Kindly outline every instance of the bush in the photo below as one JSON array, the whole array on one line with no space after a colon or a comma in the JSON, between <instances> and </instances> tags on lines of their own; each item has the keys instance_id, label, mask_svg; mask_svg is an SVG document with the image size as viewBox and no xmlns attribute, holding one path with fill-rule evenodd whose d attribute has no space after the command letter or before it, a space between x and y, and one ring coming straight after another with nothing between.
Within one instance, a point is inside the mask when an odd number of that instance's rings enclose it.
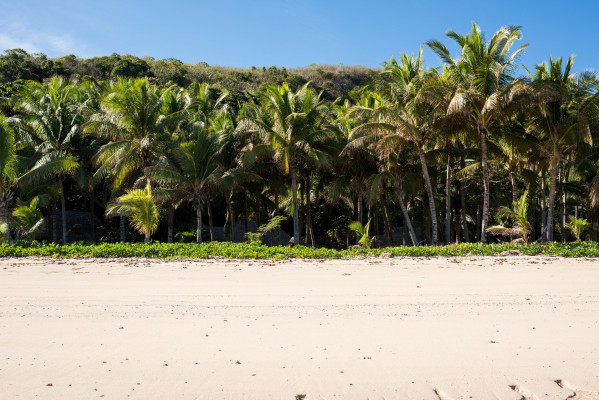
<instances>
[{"instance_id":1,"label":"bush","mask_svg":"<svg viewBox=\"0 0 599 400\"><path fill-rule=\"evenodd\" d=\"M566 244L554 243L506 244L475 244L469 243L444 246L422 246L414 247L404 246L373 249L360 248L347 250L338 250L323 248L275 246L268 246L257 243L207 242L202 244L188 243L105 243L97 244L80 242L64 245L54 243L31 241L16 241L0 244L0 257L48 256L58 258L88 257L109 258L141 257L148 258L210 258L219 257L243 259L270 259L293 258L316 259L333 259L372 256L378 256L385 251L396 257L405 256L419 257L432 256L465 256L469 254L489 256L499 255L506 250L518 250L527 255L545 255L569 257L599 257L599 245L595 242L575 242Z\"/></svg>"}]
</instances>

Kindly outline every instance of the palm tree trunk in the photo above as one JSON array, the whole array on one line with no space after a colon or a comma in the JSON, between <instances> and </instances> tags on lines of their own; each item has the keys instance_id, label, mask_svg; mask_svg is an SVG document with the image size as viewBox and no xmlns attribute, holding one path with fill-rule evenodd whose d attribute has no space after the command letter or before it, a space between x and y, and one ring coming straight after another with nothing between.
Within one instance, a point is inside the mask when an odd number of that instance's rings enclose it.
<instances>
[{"instance_id":1,"label":"palm tree trunk","mask_svg":"<svg viewBox=\"0 0 599 400\"><path fill-rule=\"evenodd\" d=\"M120 216L120 222L119 220L120 228L120 239L121 243L124 243L125 241L125 218L124 216Z\"/></svg>"},{"instance_id":2,"label":"palm tree trunk","mask_svg":"<svg viewBox=\"0 0 599 400\"><path fill-rule=\"evenodd\" d=\"M196 237L196 243L202 243L202 230L203 226L202 219L202 205L201 198L196 199L196 220L197 224Z\"/></svg>"},{"instance_id":3,"label":"palm tree trunk","mask_svg":"<svg viewBox=\"0 0 599 400\"><path fill-rule=\"evenodd\" d=\"M558 166L556 162L556 165L552 166L550 172L550 188L548 204L547 221L547 241L554 241L554 216L555 198L557 193L556 189L558 170Z\"/></svg>"},{"instance_id":4,"label":"palm tree trunk","mask_svg":"<svg viewBox=\"0 0 599 400\"><path fill-rule=\"evenodd\" d=\"M517 179L516 172L511 171L509 174L510 176L512 191L512 202L517 202L517 182L516 177Z\"/></svg>"},{"instance_id":5,"label":"palm tree trunk","mask_svg":"<svg viewBox=\"0 0 599 400\"><path fill-rule=\"evenodd\" d=\"M244 191L244 230L245 232L243 233L247 233L248 231L248 222L249 216L247 194L248 193Z\"/></svg>"},{"instance_id":6,"label":"palm tree trunk","mask_svg":"<svg viewBox=\"0 0 599 400\"><path fill-rule=\"evenodd\" d=\"M280 215L279 202L279 196L278 191L275 191L275 215L278 216ZM280 245L280 230L281 232L280 225L277 228L277 237L276 241L277 245Z\"/></svg>"},{"instance_id":7,"label":"palm tree trunk","mask_svg":"<svg viewBox=\"0 0 599 400\"><path fill-rule=\"evenodd\" d=\"M463 180L459 180L460 191L461 211L463 229L464 241L466 242L470 242L466 211L465 187ZM465 161L463 153L463 144L459 141L459 148L461 153L460 160L460 165L461 169L466 167Z\"/></svg>"},{"instance_id":8,"label":"palm tree trunk","mask_svg":"<svg viewBox=\"0 0 599 400\"><path fill-rule=\"evenodd\" d=\"M446 189L445 220L445 243L448 244L451 242L451 194L452 172L452 162L451 157L452 156L448 155L446 170Z\"/></svg>"},{"instance_id":9,"label":"palm tree trunk","mask_svg":"<svg viewBox=\"0 0 599 400\"><path fill-rule=\"evenodd\" d=\"M545 172L543 169L541 176L541 233L542 231L541 239L543 242L547 241L547 225L546 194L546 179Z\"/></svg>"},{"instance_id":10,"label":"palm tree trunk","mask_svg":"<svg viewBox=\"0 0 599 400\"><path fill-rule=\"evenodd\" d=\"M67 228L66 224L67 222L66 209L66 205L64 191L63 179L59 177L59 187L61 195L62 228L62 241L63 245L67 245Z\"/></svg>"},{"instance_id":11,"label":"palm tree trunk","mask_svg":"<svg viewBox=\"0 0 599 400\"><path fill-rule=\"evenodd\" d=\"M434 201L432 186L429 174L425 155L423 147L420 144L418 147L418 151L424 178L425 179L426 187L429 203L430 214L432 226L432 232L431 245L438 245L438 227L435 204Z\"/></svg>"},{"instance_id":12,"label":"palm tree trunk","mask_svg":"<svg viewBox=\"0 0 599 400\"><path fill-rule=\"evenodd\" d=\"M312 222L311 207L311 200L310 195L311 191L310 184L311 186L310 178L310 174L307 174L306 179L306 188L307 216L308 226L311 244L312 247L315 247L315 241Z\"/></svg>"},{"instance_id":13,"label":"palm tree trunk","mask_svg":"<svg viewBox=\"0 0 599 400\"><path fill-rule=\"evenodd\" d=\"M236 224L234 210L232 198L232 193L227 199L227 207L229 216L229 220L231 227L231 234L230 238L232 242L235 242L235 232Z\"/></svg>"},{"instance_id":14,"label":"palm tree trunk","mask_svg":"<svg viewBox=\"0 0 599 400\"><path fill-rule=\"evenodd\" d=\"M562 185L561 194L561 221L560 226L562 234L562 243L568 243L568 232L565 227L567 223L567 193ZM568 182L569 168L563 167L562 169L563 177L562 182L567 185Z\"/></svg>"},{"instance_id":15,"label":"palm tree trunk","mask_svg":"<svg viewBox=\"0 0 599 400\"><path fill-rule=\"evenodd\" d=\"M408 229L412 243L412 245L417 246L418 242L412 225L410 219L407 209L403 200L403 190L401 182L395 182L394 186L395 190L395 193L401 208L405 223Z\"/></svg>"},{"instance_id":16,"label":"palm tree trunk","mask_svg":"<svg viewBox=\"0 0 599 400\"><path fill-rule=\"evenodd\" d=\"M358 222L360 222L362 224L364 223L363 216L363 206L362 195L360 191L357 196L357 204Z\"/></svg>"},{"instance_id":17,"label":"palm tree trunk","mask_svg":"<svg viewBox=\"0 0 599 400\"><path fill-rule=\"evenodd\" d=\"M208 199L206 203L207 207L209 221L210 237L210 241L214 241L214 229L212 212L211 203L209 199Z\"/></svg>"},{"instance_id":18,"label":"palm tree trunk","mask_svg":"<svg viewBox=\"0 0 599 400\"><path fill-rule=\"evenodd\" d=\"M169 204L169 212L167 222L168 226L168 230L167 239L168 243L173 243L174 230L173 228L174 220L175 210L174 206L170 203Z\"/></svg>"},{"instance_id":19,"label":"palm tree trunk","mask_svg":"<svg viewBox=\"0 0 599 400\"><path fill-rule=\"evenodd\" d=\"M290 171L292 182L292 190L293 212L293 216L294 238L294 245L298 246L300 242L299 239L299 226L298 203L298 199L297 195L298 193L296 172L294 167L295 166L291 165Z\"/></svg>"},{"instance_id":20,"label":"palm tree trunk","mask_svg":"<svg viewBox=\"0 0 599 400\"><path fill-rule=\"evenodd\" d=\"M5 223L7 223L8 215L8 200L5 192L0 195L0 224ZM7 229L5 235L5 240L7 241L11 241L12 239L10 231L10 229Z\"/></svg>"},{"instance_id":21,"label":"palm tree trunk","mask_svg":"<svg viewBox=\"0 0 599 400\"><path fill-rule=\"evenodd\" d=\"M381 203L383 208L384 218L384 227L387 244L387 246L393 246L393 240L391 230L389 214L386 197L387 197L386 191L383 191L381 199Z\"/></svg>"},{"instance_id":22,"label":"palm tree trunk","mask_svg":"<svg viewBox=\"0 0 599 400\"><path fill-rule=\"evenodd\" d=\"M484 187L482 216L480 241L483 243L487 243L487 233L489 214L489 207L490 185L489 172L487 158L487 130L479 124L478 129L481 145L481 161L483 176L483 183Z\"/></svg>"}]
</instances>

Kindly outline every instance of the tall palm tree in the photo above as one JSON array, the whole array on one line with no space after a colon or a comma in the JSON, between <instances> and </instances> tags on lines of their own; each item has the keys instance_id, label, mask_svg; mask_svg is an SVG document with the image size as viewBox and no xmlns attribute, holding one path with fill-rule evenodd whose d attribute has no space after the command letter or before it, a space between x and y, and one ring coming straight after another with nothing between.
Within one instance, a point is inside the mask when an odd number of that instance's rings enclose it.
<instances>
[{"instance_id":1,"label":"tall palm tree","mask_svg":"<svg viewBox=\"0 0 599 400\"><path fill-rule=\"evenodd\" d=\"M425 77L422 61L422 49L417 56L402 54L399 63L393 58L385 64L384 79L375 80L375 87L382 100L381 105L371 110L370 121L354 129L355 137L367 134L378 136L381 142L379 147L397 146L408 143L412 145L417 149L421 165L427 193L432 226L431 245L438 245L438 223L433 189L430 177L426 155L426 147L434 138L443 122L444 114L437 105L430 105L424 102L417 101L418 94L422 88Z\"/></svg>"},{"instance_id":2,"label":"tall palm tree","mask_svg":"<svg viewBox=\"0 0 599 400\"><path fill-rule=\"evenodd\" d=\"M67 244L67 230L66 207L64 188L64 178L73 172L80 165L73 155L73 142L80 132L82 121L82 109L80 105L81 96L77 85L59 77L55 77L47 84L41 84L37 82L31 82L24 86L17 96L16 107L22 111L22 116L14 122L20 135L36 152L39 157L33 168L18 179L18 183L22 185L33 185L51 179L56 179L60 190L62 217L62 243Z\"/></svg>"},{"instance_id":3,"label":"tall palm tree","mask_svg":"<svg viewBox=\"0 0 599 400\"><path fill-rule=\"evenodd\" d=\"M433 40L426 43L441 59L450 71L453 84L452 97L446 111L448 115L461 115L479 134L484 189L483 198L481 241L486 244L489 211L490 185L488 162L488 148L487 144L489 135L495 133L500 122L506 115L519 93L524 92L522 79L514 79L511 75L514 71L517 58L529 44L525 44L512 51L513 44L521 38L521 26L508 26L500 28L489 41L474 22L470 34L463 35L450 30L445 34L451 39L455 41L460 48L460 59L454 59L446 46L437 40ZM435 87L433 84L428 90L429 99L447 92L447 88Z\"/></svg>"},{"instance_id":4,"label":"tall palm tree","mask_svg":"<svg viewBox=\"0 0 599 400\"><path fill-rule=\"evenodd\" d=\"M318 94L306 84L296 93L291 92L286 83L279 87L269 86L265 92L258 95L260 107L254 114L244 120L245 129L257 131L263 138L265 143L272 148L274 156L284 173L288 175L291 179L293 202L294 236L294 244L299 246L298 185L298 163L302 157L309 159L318 164L324 165L329 161L329 155L321 147L326 141L328 135L324 127L324 116L326 109L326 105Z\"/></svg>"},{"instance_id":5,"label":"tall palm tree","mask_svg":"<svg viewBox=\"0 0 599 400\"><path fill-rule=\"evenodd\" d=\"M196 210L197 225L196 240L199 244L203 241L201 234L203 225L202 218L202 207L211 186L215 184L222 174L219 167L218 158L221 144L219 136L213 131L200 124L196 124L188 135L189 139L174 150L174 165L170 167L159 166L150 169L149 176L160 183L174 185L179 196L190 201Z\"/></svg>"},{"instance_id":6,"label":"tall palm tree","mask_svg":"<svg viewBox=\"0 0 599 400\"><path fill-rule=\"evenodd\" d=\"M9 202L10 200L10 190L15 184L18 173L17 168L14 134L12 130L8 125L4 117L0 114L0 224L7 224ZM10 232L8 229L4 234L6 239L10 241Z\"/></svg>"},{"instance_id":7,"label":"tall palm tree","mask_svg":"<svg viewBox=\"0 0 599 400\"><path fill-rule=\"evenodd\" d=\"M550 58L549 63L544 63L536 66L534 72L529 72L533 81L532 87L538 90L548 86L557 95L540 105L531 119L529 129L538 135L542 143L541 148L549 162L550 187L547 210L546 237L549 241L554 241L554 217L556 190L559 170L568 154L572 152L580 142L590 142L591 138L589 126L589 121L597 117L598 101L598 96L594 89L597 79L596 75L589 72L576 75L571 72L575 56L571 56L563 67L562 58L554 59Z\"/></svg>"}]
</instances>

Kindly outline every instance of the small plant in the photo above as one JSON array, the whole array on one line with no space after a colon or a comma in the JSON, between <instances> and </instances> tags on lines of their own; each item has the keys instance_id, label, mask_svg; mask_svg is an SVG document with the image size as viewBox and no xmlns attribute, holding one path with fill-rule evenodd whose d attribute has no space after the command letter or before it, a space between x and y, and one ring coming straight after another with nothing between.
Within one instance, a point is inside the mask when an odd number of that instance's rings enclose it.
<instances>
[{"instance_id":1,"label":"small plant","mask_svg":"<svg viewBox=\"0 0 599 400\"><path fill-rule=\"evenodd\" d=\"M126 195L121 196L114 202L109 204L106 211L106 216L126 216L130 218L132 225L139 233L143 234L146 242L150 241L151 235L155 232L158 227L159 221L159 212L152 195L150 181L148 180L145 189L129 190Z\"/></svg>"},{"instance_id":2,"label":"small plant","mask_svg":"<svg viewBox=\"0 0 599 400\"><path fill-rule=\"evenodd\" d=\"M487 232L500 235L513 237L514 236L519 237L514 242L519 242L528 243L528 237L530 233L531 226L527 219L528 203L528 192L525 192L517 201L512 203L512 208L502 206L498 211L497 217L501 218L505 217L512 220L513 227L509 228L499 225L488 227Z\"/></svg>"},{"instance_id":3,"label":"small plant","mask_svg":"<svg viewBox=\"0 0 599 400\"><path fill-rule=\"evenodd\" d=\"M569 229L576 238L576 242L581 242L581 237L586 229L589 227L589 223L586 219L582 218L577 219L572 216L569 216L569 222L565 225L567 229Z\"/></svg>"},{"instance_id":4,"label":"small plant","mask_svg":"<svg viewBox=\"0 0 599 400\"><path fill-rule=\"evenodd\" d=\"M6 240L6 238L8 230L8 225L5 223L0 223L0 244L4 243Z\"/></svg>"},{"instance_id":5,"label":"small plant","mask_svg":"<svg viewBox=\"0 0 599 400\"><path fill-rule=\"evenodd\" d=\"M366 225L362 225L360 222L356 221L352 222L348 227L355 232L360 238L358 243L363 247L369 249L373 246L374 238L369 236L369 232L370 220L369 220Z\"/></svg>"},{"instance_id":6,"label":"small plant","mask_svg":"<svg viewBox=\"0 0 599 400\"><path fill-rule=\"evenodd\" d=\"M26 237L31 240L34 240L39 232L44 226L45 220L41 212L38 208L39 197L35 197L28 203L19 202L19 206L14 209L9 219L10 224L18 230L20 236Z\"/></svg>"},{"instance_id":7,"label":"small plant","mask_svg":"<svg viewBox=\"0 0 599 400\"><path fill-rule=\"evenodd\" d=\"M280 227L281 223L287 219L283 216L276 216L271 218L268 223L261 225L257 230L257 232L249 232L245 233L245 237L247 242L251 244L254 243L260 243L263 236L267 233Z\"/></svg>"}]
</instances>

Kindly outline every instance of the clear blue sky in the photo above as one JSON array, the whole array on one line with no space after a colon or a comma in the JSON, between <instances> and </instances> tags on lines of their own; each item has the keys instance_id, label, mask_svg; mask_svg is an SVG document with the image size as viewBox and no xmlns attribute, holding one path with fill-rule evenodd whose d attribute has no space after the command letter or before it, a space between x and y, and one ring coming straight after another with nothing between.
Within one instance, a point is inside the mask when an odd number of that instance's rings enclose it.
<instances>
[{"instance_id":1,"label":"clear blue sky","mask_svg":"<svg viewBox=\"0 0 599 400\"><path fill-rule=\"evenodd\" d=\"M576 54L575 70L599 69L599 0L556 1L552 0L485 1L441 0L384 1L380 0L230 0L198 1L110 0L0 0L0 50L19 47L31 52L42 52L54 57L71 54L81 57L108 55L114 53L160 58L176 58L191 64L203 61L209 64L244 67L273 65L289 67L305 66L313 63L376 66L401 52L416 52L424 41L435 38L449 43L444 32L450 28L463 33L469 31L471 22L476 22L489 37L502 25L523 25L523 43L528 42L530 47L520 61L528 67L545 60L551 55L555 57ZM435 55L426 50L425 63L431 67L440 63Z\"/></svg>"}]
</instances>

